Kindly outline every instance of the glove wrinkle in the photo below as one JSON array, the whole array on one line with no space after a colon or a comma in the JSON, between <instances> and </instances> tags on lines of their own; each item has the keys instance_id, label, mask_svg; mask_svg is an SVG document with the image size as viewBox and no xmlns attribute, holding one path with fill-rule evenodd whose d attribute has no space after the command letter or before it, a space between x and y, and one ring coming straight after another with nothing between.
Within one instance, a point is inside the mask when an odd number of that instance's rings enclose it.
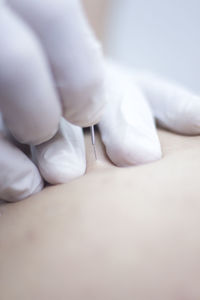
<instances>
[{"instance_id":1,"label":"glove wrinkle","mask_svg":"<svg viewBox=\"0 0 200 300\"><path fill-rule=\"evenodd\" d=\"M59 130L55 136L50 140L38 146L34 147L33 152L34 157L40 171L44 179L49 183L54 184L65 183L85 174L86 166L85 147L82 129L76 126L71 124L62 118L60 124Z\"/></svg>"}]
</instances>

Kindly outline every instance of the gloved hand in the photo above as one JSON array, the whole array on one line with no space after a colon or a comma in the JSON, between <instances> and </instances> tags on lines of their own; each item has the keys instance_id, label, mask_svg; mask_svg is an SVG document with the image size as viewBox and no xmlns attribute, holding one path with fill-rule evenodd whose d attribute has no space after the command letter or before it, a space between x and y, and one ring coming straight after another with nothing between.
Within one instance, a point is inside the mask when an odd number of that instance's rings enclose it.
<instances>
[{"instance_id":1,"label":"gloved hand","mask_svg":"<svg viewBox=\"0 0 200 300\"><path fill-rule=\"evenodd\" d=\"M135 72L110 62L106 62L106 89L107 105L100 123L98 124L107 153L112 162L118 166L123 167L142 164L152 162L161 158L162 154L161 148L158 136L156 131L155 120L163 127L181 134L193 135L200 134L200 98L183 88L163 80L149 73ZM85 166L84 143L82 135L80 133L81 129L75 126L73 127L63 119L58 133L49 141L35 147L34 152L35 159L42 175L47 181L52 183L59 182L66 182L80 174L80 169L84 174Z\"/></svg>"},{"instance_id":2,"label":"gloved hand","mask_svg":"<svg viewBox=\"0 0 200 300\"><path fill-rule=\"evenodd\" d=\"M177 85L166 81L157 76L144 72L134 72L129 69L115 65L111 62L107 62L107 91L108 103L105 112L99 124L101 135L108 155L112 162L118 166L122 167L142 164L151 162L162 158L162 152L158 136L156 130L155 119L160 126L179 134L194 135L200 134L200 97Z\"/></svg>"},{"instance_id":3,"label":"gloved hand","mask_svg":"<svg viewBox=\"0 0 200 300\"><path fill-rule=\"evenodd\" d=\"M38 145L51 139L58 130L61 114L70 122L76 125L84 127L94 124L99 120L104 106L103 88L104 72L101 49L94 37L84 16L78 0L12 0L4 1L0 0L0 109L4 122L1 127L0 144L0 199L11 200L16 200L24 198L40 190L44 183L35 165L7 137L8 130L18 141L25 144ZM59 132L53 140L53 147L42 156L43 161L38 162L42 174L46 180L52 183L65 182L84 173L85 169L83 138L81 129L69 123L61 121ZM63 156L63 168L54 168L57 161L53 153L57 147L59 159ZM56 140L67 125L65 142L62 149L62 142Z\"/></svg>"}]
</instances>

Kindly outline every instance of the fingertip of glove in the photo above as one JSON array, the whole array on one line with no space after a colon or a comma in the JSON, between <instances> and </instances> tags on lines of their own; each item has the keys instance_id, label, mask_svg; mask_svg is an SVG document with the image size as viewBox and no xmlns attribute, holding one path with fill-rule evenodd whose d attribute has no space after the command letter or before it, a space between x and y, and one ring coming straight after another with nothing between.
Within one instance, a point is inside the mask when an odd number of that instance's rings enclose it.
<instances>
[{"instance_id":1,"label":"fingertip of glove","mask_svg":"<svg viewBox=\"0 0 200 300\"><path fill-rule=\"evenodd\" d=\"M59 126L59 121L58 124L51 129L50 127L47 131L46 129L44 134L42 134L42 131L30 134L28 132L22 136L17 134L15 134L12 130L12 134L18 142L22 143L20 144L35 145L33 146L39 145L49 140L53 137L54 137L58 130Z\"/></svg>"},{"instance_id":2,"label":"fingertip of glove","mask_svg":"<svg viewBox=\"0 0 200 300\"><path fill-rule=\"evenodd\" d=\"M199 135L200 133L200 98L199 96L195 96L191 97L188 96L186 100L185 101L186 104L180 109L181 114L177 115L175 119L174 124L171 126L173 131L183 134L194 135Z\"/></svg>"},{"instance_id":3,"label":"fingertip of glove","mask_svg":"<svg viewBox=\"0 0 200 300\"><path fill-rule=\"evenodd\" d=\"M51 184L55 184L66 183L76 178L81 176L85 173L86 167L86 163L84 142L83 133L81 128L71 124L62 118L60 122L60 126L58 132L52 139L47 142L35 147L32 147L32 155L39 169L41 174L46 181Z\"/></svg>"},{"instance_id":4,"label":"fingertip of glove","mask_svg":"<svg viewBox=\"0 0 200 300\"><path fill-rule=\"evenodd\" d=\"M44 185L43 181L37 169L35 168L36 169L31 171L26 177L22 178L16 182L12 182L14 183L11 185L7 194L4 198L7 202L17 202L25 199L39 192L43 189Z\"/></svg>"},{"instance_id":5,"label":"fingertip of glove","mask_svg":"<svg viewBox=\"0 0 200 300\"><path fill-rule=\"evenodd\" d=\"M84 163L79 163L73 162L68 161L68 163L65 163L61 161L60 162L54 161L56 162L50 161L48 160L45 164L43 161L42 166L40 163L40 173L41 171L43 177L48 183L53 184L60 184L67 183L75 179L84 175L85 173L86 167Z\"/></svg>"},{"instance_id":6,"label":"fingertip of glove","mask_svg":"<svg viewBox=\"0 0 200 300\"><path fill-rule=\"evenodd\" d=\"M82 127L86 127L91 126L98 123L103 115L107 100L105 91L104 86L104 82L100 81L100 82L90 85L92 86L87 86L81 89L67 93L68 97L67 96L67 101L63 104L64 116L66 120L75 125Z\"/></svg>"},{"instance_id":7,"label":"fingertip of glove","mask_svg":"<svg viewBox=\"0 0 200 300\"><path fill-rule=\"evenodd\" d=\"M42 151L37 150L37 164L41 174L45 181L51 184L60 184L67 183L75 179L84 175L86 170L86 161L84 156L82 152L78 154L74 151L69 152L66 146L66 150L64 147L58 149L55 145L55 149L53 147L45 149Z\"/></svg>"},{"instance_id":8,"label":"fingertip of glove","mask_svg":"<svg viewBox=\"0 0 200 300\"><path fill-rule=\"evenodd\" d=\"M104 103L103 103L99 105L96 110L85 109L84 113L82 114L76 114L78 113L73 114L66 112L65 112L64 116L66 120L77 126L83 127L88 127L94 125L96 125L100 120L103 114L105 105Z\"/></svg>"},{"instance_id":9,"label":"fingertip of glove","mask_svg":"<svg viewBox=\"0 0 200 300\"><path fill-rule=\"evenodd\" d=\"M141 143L133 143L135 144L119 142L118 144L114 143L112 147L106 147L106 150L109 157L114 164L119 167L128 167L136 165L141 165L153 162L161 159L162 155L161 147L160 147L159 143L154 143L147 141L142 140L144 141Z\"/></svg>"}]
</instances>

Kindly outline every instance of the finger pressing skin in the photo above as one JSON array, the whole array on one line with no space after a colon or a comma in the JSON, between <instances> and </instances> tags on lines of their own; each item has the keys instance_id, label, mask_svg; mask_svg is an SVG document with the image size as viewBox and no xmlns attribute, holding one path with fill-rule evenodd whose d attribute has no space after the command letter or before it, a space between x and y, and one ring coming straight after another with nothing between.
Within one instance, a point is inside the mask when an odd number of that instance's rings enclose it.
<instances>
[{"instance_id":1,"label":"finger pressing skin","mask_svg":"<svg viewBox=\"0 0 200 300\"><path fill-rule=\"evenodd\" d=\"M50 140L40 145L33 148L33 156L44 179L51 184L66 183L78 177L82 176L85 172L86 168L86 164L85 147L84 142L83 133L81 128L71 124L62 118L61 120L59 129L56 135Z\"/></svg>"},{"instance_id":2,"label":"finger pressing skin","mask_svg":"<svg viewBox=\"0 0 200 300\"><path fill-rule=\"evenodd\" d=\"M104 96L104 71L101 47L97 42L87 22L79 0L47 0L43 1L37 0L8 0L9 4L24 18L34 30L39 37L48 56L50 62L62 103L64 112L66 119L74 124L84 127L97 123L101 116L105 101Z\"/></svg>"},{"instance_id":3,"label":"finger pressing skin","mask_svg":"<svg viewBox=\"0 0 200 300\"><path fill-rule=\"evenodd\" d=\"M139 85L142 89L148 100L154 114L159 124L163 127L178 133L192 135L200 134L200 96L198 96L186 89L174 83L169 82L163 79L158 76L153 75L149 73L142 73L135 74L135 79Z\"/></svg>"},{"instance_id":4,"label":"finger pressing skin","mask_svg":"<svg viewBox=\"0 0 200 300\"><path fill-rule=\"evenodd\" d=\"M116 165L122 167L147 163L157 160L161 158L161 150L159 140L156 131L154 120L149 106L140 90L134 85L133 78L124 69L108 64L108 82L107 80L108 87L107 91L108 95L108 103L104 114L99 124L99 126L103 141L105 145L108 156Z\"/></svg>"},{"instance_id":5,"label":"finger pressing skin","mask_svg":"<svg viewBox=\"0 0 200 300\"><path fill-rule=\"evenodd\" d=\"M17 140L23 143L38 144L51 138L57 132L61 111L60 103L53 85L53 81L51 77L51 72L46 61L39 43L30 29L7 7L3 6L0 12L0 100L0 106L6 125Z\"/></svg>"},{"instance_id":6,"label":"finger pressing skin","mask_svg":"<svg viewBox=\"0 0 200 300\"><path fill-rule=\"evenodd\" d=\"M33 194L40 191L43 187L43 182L39 172L36 167L26 155L13 145L0 133L0 186L0 199L5 200L11 202L20 200L24 199Z\"/></svg>"}]
</instances>

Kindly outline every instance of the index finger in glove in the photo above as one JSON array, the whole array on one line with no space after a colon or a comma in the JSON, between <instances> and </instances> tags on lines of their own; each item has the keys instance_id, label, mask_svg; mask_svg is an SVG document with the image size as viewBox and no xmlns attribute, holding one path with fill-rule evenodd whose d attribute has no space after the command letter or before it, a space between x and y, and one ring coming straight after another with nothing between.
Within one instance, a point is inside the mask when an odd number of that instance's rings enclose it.
<instances>
[{"instance_id":1,"label":"index finger in glove","mask_svg":"<svg viewBox=\"0 0 200 300\"><path fill-rule=\"evenodd\" d=\"M53 86L53 82L50 71L41 47L32 31L7 7L3 6L0 11L0 99L0 106L6 125L17 140L23 143L39 144L51 138L56 132L58 128L61 112L60 104L57 95L56 91Z\"/></svg>"},{"instance_id":2,"label":"index finger in glove","mask_svg":"<svg viewBox=\"0 0 200 300\"><path fill-rule=\"evenodd\" d=\"M37 0L8 0L9 4L25 19L38 35L48 56L49 60L63 105L64 115L68 121L80 126L85 127L98 122L104 106L103 87L104 70L101 49L94 36L85 17L81 6L79 0L47 0L43 1Z\"/></svg>"},{"instance_id":3,"label":"index finger in glove","mask_svg":"<svg viewBox=\"0 0 200 300\"><path fill-rule=\"evenodd\" d=\"M162 154L153 116L150 108L142 92L134 83L132 74L129 74L125 68L115 65L111 63L107 63L107 85L108 102L104 113L99 125L100 130L103 142L106 148L107 153L112 162L118 166L123 167L148 163L160 159Z\"/></svg>"}]
</instances>

